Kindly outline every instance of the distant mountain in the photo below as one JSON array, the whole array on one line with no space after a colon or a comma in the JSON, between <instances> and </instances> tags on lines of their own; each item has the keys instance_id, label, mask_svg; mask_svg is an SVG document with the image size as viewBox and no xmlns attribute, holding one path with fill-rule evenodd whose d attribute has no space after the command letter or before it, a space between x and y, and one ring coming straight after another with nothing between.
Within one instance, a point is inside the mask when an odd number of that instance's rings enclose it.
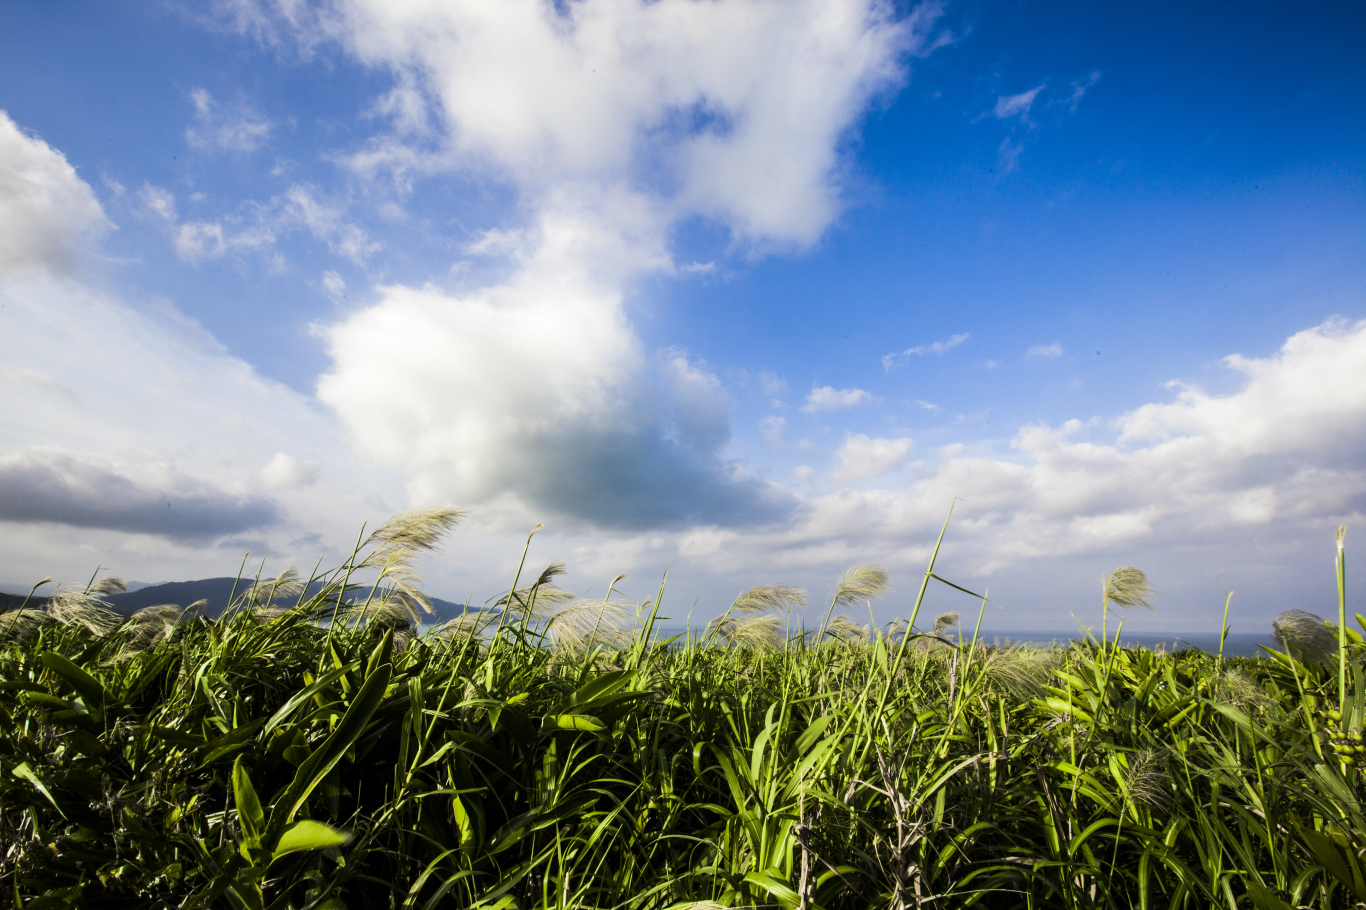
<instances>
[{"instance_id":1,"label":"distant mountain","mask_svg":"<svg viewBox=\"0 0 1366 910\"><path fill-rule=\"evenodd\" d=\"M208 600L204 615L217 618L227 606L235 584L238 595L253 583L253 579L235 579L231 576L182 582L174 582L151 585L110 597L109 602L118 612L129 614L149 606L169 604L185 607L200 600ZM429 621L439 621L462 614L465 610L464 605L436 598L430 598L435 614ZM0 610L17 608L24 602L24 596L0 593ZM29 607L40 607L47 602L47 597L35 597L29 601ZM316 582L311 588L314 593L322 586Z\"/></svg>"}]
</instances>

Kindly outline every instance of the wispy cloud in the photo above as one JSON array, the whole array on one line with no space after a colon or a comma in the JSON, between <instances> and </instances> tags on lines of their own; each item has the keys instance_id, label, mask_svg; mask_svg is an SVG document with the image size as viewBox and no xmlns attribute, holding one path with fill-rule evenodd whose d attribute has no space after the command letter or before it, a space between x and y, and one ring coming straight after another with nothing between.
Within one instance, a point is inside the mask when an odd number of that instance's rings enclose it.
<instances>
[{"instance_id":1,"label":"wispy cloud","mask_svg":"<svg viewBox=\"0 0 1366 910\"><path fill-rule=\"evenodd\" d=\"M941 355L965 342L970 337L970 333L965 332L953 335L945 339L935 341L928 345L922 345L909 348L897 354L884 355L881 361L885 370L890 370L906 358L913 356L922 356L928 354Z\"/></svg>"},{"instance_id":2,"label":"wispy cloud","mask_svg":"<svg viewBox=\"0 0 1366 910\"><path fill-rule=\"evenodd\" d=\"M836 389L830 386L825 386L813 389L807 396L806 403L800 410L809 413L850 408L865 405L871 401L871 394L864 390L856 388Z\"/></svg>"},{"instance_id":3,"label":"wispy cloud","mask_svg":"<svg viewBox=\"0 0 1366 910\"><path fill-rule=\"evenodd\" d=\"M253 151L263 145L268 139L272 126L269 121L242 104L235 105L226 110L203 88L191 90L190 97L195 109L195 125L186 130L186 139L191 148L247 152Z\"/></svg>"},{"instance_id":4,"label":"wispy cloud","mask_svg":"<svg viewBox=\"0 0 1366 910\"><path fill-rule=\"evenodd\" d=\"M165 222L171 233L173 245L180 258L188 262L211 260L242 253L276 255L275 248L280 239L298 231L305 231L332 251L359 265L382 247L367 232L348 218L348 202L323 199L314 187L298 183L264 203L250 203L235 213L225 215L215 220L188 220L178 223L176 199L169 190L148 184L138 193L142 208Z\"/></svg>"},{"instance_id":5,"label":"wispy cloud","mask_svg":"<svg viewBox=\"0 0 1366 910\"><path fill-rule=\"evenodd\" d=\"M1019 117L1022 122L1028 122L1028 115L1036 98L1046 85L1042 83L1033 88L1017 94L998 97L993 110L994 116L998 119L1008 119Z\"/></svg>"},{"instance_id":6,"label":"wispy cloud","mask_svg":"<svg viewBox=\"0 0 1366 910\"><path fill-rule=\"evenodd\" d=\"M1055 341L1054 343L1047 345L1037 345L1030 347L1026 353L1028 357L1035 358L1055 358L1061 356L1064 352L1064 348L1060 342Z\"/></svg>"},{"instance_id":7,"label":"wispy cloud","mask_svg":"<svg viewBox=\"0 0 1366 910\"><path fill-rule=\"evenodd\" d=\"M1100 70L1096 70L1080 80L1075 80L1070 83L1072 91L1065 99L1061 99L1061 103L1066 104L1070 113L1075 113L1081 100L1090 89L1099 82L1102 74Z\"/></svg>"}]
</instances>

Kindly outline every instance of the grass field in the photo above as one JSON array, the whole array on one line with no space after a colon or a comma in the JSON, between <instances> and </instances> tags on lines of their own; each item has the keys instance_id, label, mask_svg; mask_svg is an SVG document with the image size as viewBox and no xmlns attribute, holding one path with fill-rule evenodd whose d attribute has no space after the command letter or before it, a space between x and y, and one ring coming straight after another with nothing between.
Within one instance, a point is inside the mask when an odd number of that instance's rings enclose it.
<instances>
[{"instance_id":1,"label":"grass field","mask_svg":"<svg viewBox=\"0 0 1366 910\"><path fill-rule=\"evenodd\" d=\"M775 586L748 591L699 636L663 642L654 633L656 602L573 601L553 584L560 567L520 577L488 607L415 636L422 601L411 566L459 516L446 510L405 514L371 536L313 597L276 606L309 580L286 575L241 591L235 609L214 623L170 607L119 618L100 606L101 586L63 593L44 608L0 615L0 897L17 907L484 908L835 908L1347 907L1366 905L1366 786L1360 772L1366 645L1345 623L1282 615L1283 653L1252 660L1191 651L1167 655L1115 646L1123 606L1142 606L1147 581L1133 569L1118 570L1105 587L1105 639L1045 650L996 648L865 626L853 618L886 584L873 566L849 571L815 629L796 623L803 592Z\"/></svg>"}]
</instances>

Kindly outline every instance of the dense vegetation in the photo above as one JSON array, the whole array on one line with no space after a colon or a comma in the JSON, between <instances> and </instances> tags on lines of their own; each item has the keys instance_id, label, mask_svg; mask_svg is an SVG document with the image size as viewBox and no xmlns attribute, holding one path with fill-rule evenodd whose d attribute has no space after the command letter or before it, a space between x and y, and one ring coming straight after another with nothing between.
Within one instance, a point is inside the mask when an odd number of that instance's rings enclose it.
<instances>
[{"instance_id":1,"label":"dense vegetation","mask_svg":"<svg viewBox=\"0 0 1366 910\"><path fill-rule=\"evenodd\" d=\"M380 530L314 594L283 610L280 597L305 589L291 574L252 587L216 622L166 607L120 618L100 606L101 587L61 593L42 609L0 613L0 897L19 907L437 908L902 907L1347 907L1366 904L1366 791L1357 762L1366 692L1361 635L1292 616L1280 635L1287 653L1250 661L1194 652L1165 655L1090 639L1063 650L1017 650L865 628L843 615L812 630L791 629L783 614L801 602L801 591L769 586L746 593L700 638L662 643L652 631L659 604L575 603L554 585L558 565L479 612L415 636L412 618L422 601L409 565L457 516L439 511L405 515ZM829 612L862 604L886 585L878 570L861 566L844 577ZM1142 574L1118 572L1106 589L1108 607L1143 602ZM624 609L639 617L634 631L618 631ZM366 570L380 580L364 588L353 581Z\"/></svg>"}]
</instances>

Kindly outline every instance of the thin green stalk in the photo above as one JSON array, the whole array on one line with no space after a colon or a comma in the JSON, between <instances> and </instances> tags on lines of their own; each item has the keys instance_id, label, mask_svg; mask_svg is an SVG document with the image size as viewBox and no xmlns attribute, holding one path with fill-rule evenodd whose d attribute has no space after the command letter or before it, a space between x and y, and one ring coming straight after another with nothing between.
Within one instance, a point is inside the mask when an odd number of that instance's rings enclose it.
<instances>
[{"instance_id":1,"label":"thin green stalk","mask_svg":"<svg viewBox=\"0 0 1366 910\"><path fill-rule=\"evenodd\" d=\"M1231 599L1234 592L1230 591L1226 591L1226 600L1221 627L1221 633L1218 660L1218 666L1222 669L1225 643L1229 630L1227 621Z\"/></svg>"},{"instance_id":2,"label":"thin green stalk","mask_svg":"<svg viewBox=\"0 0 1366 910\"><path fill-rule=\"evenodd\" d=\"M1336 537L1337 555L1335 563L1339 612L1338 631L1339 645L1338 649L1339 665L1339 713L1345 716L1347 709L1347 672L1346 663L1347 657L1345 586L1345 551L1344 546L1346 525L1342 524L1339 529Z\"/></svg>"}]
</instances>

